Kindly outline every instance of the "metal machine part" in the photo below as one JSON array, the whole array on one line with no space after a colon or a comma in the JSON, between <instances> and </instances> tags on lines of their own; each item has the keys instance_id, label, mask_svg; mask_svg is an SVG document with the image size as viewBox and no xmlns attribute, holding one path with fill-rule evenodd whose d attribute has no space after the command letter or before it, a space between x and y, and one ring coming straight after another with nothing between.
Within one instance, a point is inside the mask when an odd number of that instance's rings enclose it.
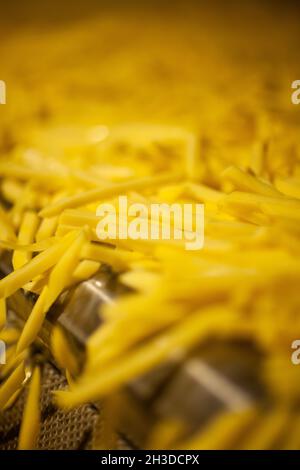
<instances>
[{"instance_id":1,"label":"metal machine part","mask_svg":"<svg viewBox=\"0 0 300 470\"><path fill-rule=\"evenodd\" d=\"M251 406L255 402L265 400L264 390L259 381L259 368L261 356L250 343L242 342L213 341L199 347L185 356L178 356L141 377L133 381L123 390L121 411L118 425L120 434L135 446L143 448L146 444L153 427L162 420L177 420L184 423L184 437L191 435L202 427L213 417L222 410L237 411ZM64 330L77 359L80 367L84 367L85 353L85 345L88 338L101 324L101 305L113 301L117 296L125 294L128 290L120 284L116 275L109 267L103 266L95 276L64 292L50 310L39 336L40 346L49 350L50 333L54 325L60 325ZM10 312L21 325L26 320L37 296L19 291L9 299L8 306ZM92 407L94 412L100 406ZM49 356L50 363L53 359Z\"/></svg>"}]
</instances>

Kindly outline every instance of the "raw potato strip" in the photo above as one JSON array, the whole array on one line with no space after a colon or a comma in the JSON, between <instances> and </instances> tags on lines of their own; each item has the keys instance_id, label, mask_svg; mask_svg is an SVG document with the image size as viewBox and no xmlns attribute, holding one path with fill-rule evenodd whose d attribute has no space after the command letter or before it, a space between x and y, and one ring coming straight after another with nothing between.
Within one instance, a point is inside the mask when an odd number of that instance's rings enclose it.
<instances>
[{"instance_id":1,"label":"raw potato strip","mask_svg":"<svg viewBox=\"0 0 300 470\"><path fill-rule=\"evenodd\" d=\"M72 225L59 224L56 231L55 235L58 237L62 237L69 233L73 231L78 231L80 228L80 226ZM99 239L97 235L95 230L90 228L90 237L91 241L99 242ZM110 242L113 243L114 243L114 241Z\"/></svg>"},{"instance_id":2,"label":"raw potato strip","mask_svg":"<svg viewBox=\"0 0 300 470\"><path fill-rule=\"evenodd\" d=\"M76 236L76 232L71 232L61 239L60 239L52 246L35 257L22 267L6 276L6 277L0 280L0 297L8 297L37 276L43 273L56 264L66 250L66 249Z\"/></svg>"},{"instance_id":3,"label":"raw potato strip","mask_svg":"<svg viewBox=\"0 0 300 470\"><path fill-rule=\"evenodd\" d=\"M239 412L226 412L222 413L217 417L195 436L188 441L182 443L179 448L189 450L215 450L234 449L241 438L249 429L253 428L258 419L258 413L257 409L249 409Z\"/></svg>"},{"instance_id":4,"label":"raw potato strip","mask_svg":"<svg viewBox=\"0 0 300 470\"><path fill-rule=\"evenodd\" d=\"M4 411L12 407L16 401L20 394L22 390L22 388L19 388L11 397L7 402L3 408L3 412Z\"/></svg>"},{"instance_id":5,"label":"raw potato strip","mask_svg":"<svg viewBox=\"0 0 300 470\"><path fill-rule=\"evenodd\" d=\"M186 240L155 240L149 239L143 240L119 239L118 236L115 236L115 228L109 232L109 239L100 242L99 238L93 229L91 231L91 240L94 242L98 242L99 246L116 247L120 249L131 253L140 257L152 255L156 248L160 246L169 247L175 247L178 249L184 250L185 248ZM79 229L79 226L59 225L58 229L56 233L59 236L64 236L71 232ZM104 231L105 235L107 235L107 231ZM117 266L119 264L117 260L116 262ZM225 246L228 247L228 242ZM223 244L224 247L224 241Z\"/></svg>"},{"instance_id":6,"label":"raw potato strip","mask_svg":"<svg viewBox=\"0 0 300 470\"><path fill-rule=\"evenodd\" d=\"M235 237L240 237L242 241L247 237L252 237L256 235L260 229L252 224L244 222L237 221L219 220L206 220L205 225L205 234L223 239Z\"/></svg>"},{"instance_id":7,"label":"raw potato strip","mask_svg":"<svg viewBox=\"0 0 300 470\"><path fill-rule=\"evenodd\" d=\"M22 185L16 181L14 180L8 180L3 180L1 188L3 196L6 200L14 204L22 197Z\"/></svg>"},{"instance_id":8,"label":"raw potato strip","mask_svg":"<svg viewBox=\"0 0 300 470\"><path fill-rule=\"evenodd\" d=\"M5 382L1 385L0 390L0 410L2 410L8 401L15 393L21 386L25 378L24 363L21 363L12 373Z\"/></svg>"},{"instance_id":9,"label":"raw potato strip","mask_svg":"<svg viewBox=\"0 0 300 470\"><path fill-rule=\"evenodd\" d=\"M260 421L259 425L254 428L251 433L244 440L242 444L242 450L263 450L270 449L272 450L274 445L276 445L276 441L284 435L286 431L288 424L290 420L290 413L288 409L280 409L280 407L265 414Z\"/></svg>"},{"instance_id":10,"label":"raw potato strip","mask_svg":"<svg viewBox=\"0 0 300 470\"><path fill-rule=\"evenodd\" d=\"M150 271L144 271L140 269L135 269L137 270L132 269L132 270L126 272L120 275L120 281L124 284L136 291L141 292L145 294L149 293L149 295L160 281L162 277L158 274Z\"/></svg>"},{"instance_id":11,"label":"raw potato strip","mask_svg":"<svg viewBox=\"0 0 300 470\"><path fill-rule=\"evenodd\" d=\"M13 250L29 252L39 252L43 251L47 249L54 244L55 240L56 242L58 240L53 237L36 243L32 243L27 245L21 245L15 242L9 242L1 240L0 241L0 248L2 248L9 251Z\"/></svg>"},{"instance_id":12,"label":"raw potato strip","mask_svg":"<svg viewBox=\"0 0 300 470\"><path fill-rule=\"evenodd\" d=\"M0 165L0 175L3 176L10 177L24 181L35 181L39 184L48 189L59 189L66 186L66 184L70 184L70 180L69 175L58 174L57 172L44 171L33 169L17 164L10 162L6 162Z\"/></svg>"},{"instance_id":13,"label":"raw potato strip","mask_svg":"<svg viewBox=\"0 0 300 470\"><path fill-rule=\"evenodd\" d=\"M145 448L151 450L156 450L173 449L174 442L178 442L178 440L185 430L185 426L182 420L177 419L173 418L160 419L157 424L150 430L150 434L146 442ZM185 447L181 447L182 450Z\"/></svg>"},{"instance_id":14,"label":"raw potato strip","mask_svg":"<svg viewBox=\"0 0 300 470\"><path fill-rule=\"evenodd\" d=\"M58 217L59 221L58 220L59 225L67 225L71 226L80 227L87 225L92 229L96 229L96 227L100 219L96 214L90 211L84 210L67 209Z\"/></svg>"},{"instance_id":15,"label":"raw potato strip","mask_svg":"<svg viewBox=\"0 0 300 470\"><path fill-rule=\"evenodd\" d=\"M36 241L39 242L47 239L53 236L57 227L58 219L57 217L52 217L50 218L44 218L41 222L39 229L37 230L36 237Z\"/></svg>"},{"instance_id":16,"label":"raw potato strip","mask_svg":"<svg viewBox=\"0 0 300 470\"><path fill-rule=\"evenodd\" d=\"M81 251L88 238L88 234L87 230L83 229L78 233L76 238L73 242L67 249L61 258L53 268L49 277L49 281L48 285L49 291L48 298L46 304L47 311L64 289L70 282L72 278L73 273L79 264Z\"/></svg>"},{"instance_id":17,"label":"raw potato strip","mask_svg":"<svg viewBox=\"0 0 300 470\"><path fill-rule=\"evenodd\" d=\"M38 194L37 190L32 187L31 183L27 183L23 188L23 191L21 196L14 205L10 213L13 224L17 228L19 227L23 216L24 211L28 209L29 210L36 209L42 207L49 202L49 197L42 193Z\"/></svg>"},{"instance_id":18,"label":"raw potato strip","mask_svg":"<svg viewBox=\"0 0 300 470\"><path fill-rule=\"evenodd\" d=\"M134 350L112 364L97 373L97 368L89 373L91 374L83 375L71 391L67 392L59 391L55 393L56 399L59 405L65 407L73 407L83 403L99 399L114 391L138 375L146 372L170 357L177 351L178 352L186 348L190 348L202 339L223 327L231 325L237 318L235 314L229 313L219 308L212 308L205 311L202 309L165 333L148 342L144 345Z\"/></svg>"},{"instance_id":19,"label":"raw potato strip","mask_svg":"<svg viewBox=\"0 0 300 470\"><path fill-rule=\"evenodd\" d=\"M0 330L5 326L6 322L6 300L2 298L0 298Z\"/></svg>"},{"instance_id":20,"label":"raw potato strip","mask_svg":"<svg viewBox=\"0 0 300 470\"><path fill-rule=\"evenodd\" d=\"M101 263L97 261L89 260L88 259L80 262L76 268L73 274L71 284L80 282L90 278L98 272L101 265Z\"/></svg>"},{"instance_id":21,"label":"raw potato strip","mask_svg":"<svg viewBox=\"0 0 300 470\"><path fill-rule=\"evenodd\" d=\"M8 344L11 344L17 341L20 335L20 330L16 328L10 328L6 327L0 331L0 340L1 340Z\"/></svg>"},{"instance_id":22,"label":"raw potato strip","mask_svg":"<svg viewBox=\"0 0 300 470\"><path fill-rule=\"evenodd\" d=\"M16 236L14 230L13 225L4 209L0 206L0 229L1 239L4 239L5 241L12 242L16 241Z\"/></svg>"},{"instance_id":23,"label":"raw potato strip","mask_svg":"<svg viewBox=\"0 0 300 470\"><path fill-rule=\"evenodd\" d=\"M220 201L224 196L225 195L221 192L217 190L210 188L210 187L200 183L187 183L186 186L187 192L193 196L193 197L202 202L211 202L216 203Z\"/></svg>"},{"instance_id":24,"label":"raw potato strip","mask_svg":"<svg viewBox=\"0 0 300 470\"><path fill-rule=\"evenodd\" d=\"M229 181L234 185L235 189L247 192L251 192L259 194L266 196L275 197L279 197L282 195L275 187L263 182L253 175L249 174L237 167L231 166L224 171L222 176L225 180Z\"/></svg>"},{"instance_id":25,"label":"raw potato strip","mask_svg":"<svg viewBox=\"0 0 300 470\"><path fill-rule=\"evenodd\" d=\"M60 327L56 326L53 330L51 337L51 351L59 367L67 370L73 377L78 371L78 364L71 350L65 335Z\"/></svg>"},{"instance_id":26,"label":"raw potato strip","mask_svg":"<svg viewBox=\"0 0 300 470\"><path fill-rule=\"evenodd\" d=\"M17 349L17 353L19 353L29 346L35 339L41 327L47 312L63 290L68 286L72 278L72 274L79 262L80 254L83 245L86 241L86 233L83 229L77 236L71 245L67 247L65 252L55 266L50 274L48 283L43 289L30 314L28 319L25 324L18 342Z\"/></svg>"},{"instance_id":27,"label":"raw potato strip","mask_svg":"<svg viewBox=\"0 0 300 470\"><path fill-rule=\"evenodd\" d=\"M7 355L7 360L6 364L1 368L0 376L2 380L4 378L6 377L14 371L19 365L25 361L28 355L28 350L23 351L21 354L17 355L16 352L16 348L13 346L8 350Z\"/></svg>"},{"instance_id":28,"label":"raw potato strip","mask_svg":"<svg viewBox=\"0 0 300 470\"><path fill-rule=\"evenodd\" d=\"M112 321L108 322L91 337L88 347L88 364L85 369L90 372L94 366L97 369L101 368L123 356L140 341L147 341L152 334L159 334L166 326L170 328L184 316L186 312L179 306L161 303L161 308L164 313L163 320L159 315L155 315L151 318L151 314L157 307L157 299L152 300L145 298L140 302L136 299L136 306L133 298L131 302L127 302L125 297L120 305L117 304L114 313L120 312L120 320L116 317L108 317L106 308L103 313L104 318ZM132 312L128 311L132 305ZM124 336L124 331L128 332ZM147 321L148 317L152 320ZM116 304L110 304L112 307ZM141 311L144 314L143 319Z\"/></svg>"},{"instance_id":29,"label":"raw potato strip","mask_svg":"<svg viewBox=\"0 0 300 470\"><path fill-rule=\"evenodd\" d=\"M40 217L51 217L60 213L65 209L70 208L75 208L83 206L93 202L99 201L113 197L119 194L123 194L126 192L133 190L142 190L151 188L171 182L177 181L179 179L179 175L175 174L162 174L164 175L143 178L129 181L117 184L113 184L110 186L99 189L93 189L68 198L63 199L47 207L40 212Z\"/></svg>"},{"instance_id":30,"label":"raw potato strip","mask_svg":"<svg viewBox=\"0 0 300 470\"><path fill-rule=\"evenodd\" d=\"M279 178L275 179L275 184L276 188L284 194L290 197L300 199L300 179L292 178L282 179Z\"/></svg>"},{"instance_id":31,"label":"raw potato strip","mask_svg":"<svg viewBox=\"0 0 300 470\"><path fill-rule=\"evenodd\" d=\"M46 272L38 276L34 279L28 283L23 286L23 289L27 291L33 292L37 294L40 294L42 290L46 285L48 283L49 277L49 271Z\"/></svg>"},{"instance_id":32,"label":"raw potato strip","mask_svg":"<svg viewBox=\"0 0 300 470\"><path fill-rule=\"evenodd\" d=\"M18 243L22 245L31 244L34 240L35 236L39 223L39 218L35 212L31 211L25 211L22 222L19 230L18 237ZM21 251L15 250L13 255L12 262L14 270L17 270L28 262L29 262L32 257L30 252Z\"/></svg>"},{"instance_id":33,"label":"raw potato strip","mask_svg":"<svg viewBox=\"0 0 300 470\"><path fill-rule=\"evenodd\" d=\"M48 286L45 286L42 291L35 304L22 330L18 341L16 350L17 354L21 353L29 346L30 346L35 339L41 327L46 315L47 311L45 307L46 302L48 295Z\"/></svg>"},{"instance_id":34,"label":"raw potato strip","mask_svg":"<svg viewBox=\"0 0 300 470\"><path fill-rule=\"evenodd\" d=\"M300 446L300 418L299 411L298 413L294 413L292 416L291 423L290 422L291 429L286 435L284 445L282 446L282 450L299 450Z\"/></svg>"},{"instance_id":35,"label":"raw potato strip","mask_svg":"<svg viewBox=\"0 0 300 470\"><path fill-rule=\"evenodd\" d=\"M274 205L260 204L261 209L266 215L270 216L276 220L283 218L294 220L300 222L300 210L298 209L291 208L287 207L283 207L279 205L278 206Z\"/></svg>"},{"instance_id":36,"label":"raw potato strip","mask_svg":"<svg viewBox=\"0 0 300 470\"><path fill-rule=\"evenodd\" d=\"M27 397L24 409L20 432L19 436L18 449L21 450L32 450L36 448L40 427L40 417L41 413L40 409L41 389L41 376L39 367L37 366L34 370L30 383Z\"/></svg>"},{"instance_id":37,"label":"raw potato strip","mask_svg":"<svg viewBox=\"0 0 300 470\"><path fill-rule=\"evenodd\" d=\"M190 180L195 179L196 165L197 140L195 135L190 133L187 137L186 142L186 172L187 178L192 179Z\"/></svg>"},{"instance_id":38,"label":"raw potato strip","mask_svg":"<svg viewBox=\"0 0 300 470\"><path fill-rule=\"evenodd\" d=\"M119 448L118 441L119 443L119 437L117 431L119 423L118 420L120 411L124 405L124 401L118 392L111 395L101 402L101 415L99 415L95 426L93 430L92 445L92 450L118 450Z\"/></svg>"},{"instance_id":39,"label":"raw potato strip","mask_svg":"<svg viewBox=\"0 0 300 470\"><path fill-rule=\"evenodd\" d=\"M299 213L300 209L300 201L296 199L291 199L285 196L283 197L271 197L236 191L226 196L222 201L219 202L219 208L224 211L236 217L258 225L270 225L272 222L272 217L266 214L276 214L279 210L282 215L286 209L291 215L294 211Z\"/></svg>"},{"instance_id":40,"label":"raw potato strip","mask_svg":"<svg viewBox=\"0 0 300 470\"><path fill-rule=\"evenodd\" d=\"M224 199L220 202L225 203L245 209L250 209L255 210L259 209L261 203L271 207L280 207L289 209L300 210L300 201L296 199L288 198L287 196L279 197L273 197L250 193L246 192L235 191L230 194L224 197Z\"/></svg>"},{"instance_id":41,"label":"raw potato strip","mask_svg":"<svg viewBox=\"0 0 300 470\"><path fill-rule=\"evenodd\" d=\"M93 243L87 243L82 247L81 257L86 259L93 260L107 264L117 271L121 271L127 269L130 263L140 260L143 256L139 254L134 252L124 250L120 248L116 248L110 247L104 245Z\"/></svg>"}]
</instances>

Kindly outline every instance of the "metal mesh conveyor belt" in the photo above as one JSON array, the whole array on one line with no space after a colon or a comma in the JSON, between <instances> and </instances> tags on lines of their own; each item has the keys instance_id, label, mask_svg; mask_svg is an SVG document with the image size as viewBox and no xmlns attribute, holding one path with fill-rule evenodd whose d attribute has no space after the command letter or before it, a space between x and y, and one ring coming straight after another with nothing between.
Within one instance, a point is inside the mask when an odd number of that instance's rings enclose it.
<instances>
[{"instance_id":1,"label":"metal mesh conveyor belt","mask_svg":"<svg viewBox=\"0 0 300 470\"><path fill-rule=\"evenodd\" d=\"M62 389L66 386L66 382L61 373L50 364L46 363L43 368L43 380L41 404L41 418L42 422L41 431L38 444L38 449L43 450L65 450L90 449L94 427L98 416L98 412L92 405L85 405L69 411L58 410L53 404L51 400L51 392L54 390ZM12 450L17 448L18 438L26 391L25 389L13 406L0 415L0 450Z\"/></svg>"}]
</instances>

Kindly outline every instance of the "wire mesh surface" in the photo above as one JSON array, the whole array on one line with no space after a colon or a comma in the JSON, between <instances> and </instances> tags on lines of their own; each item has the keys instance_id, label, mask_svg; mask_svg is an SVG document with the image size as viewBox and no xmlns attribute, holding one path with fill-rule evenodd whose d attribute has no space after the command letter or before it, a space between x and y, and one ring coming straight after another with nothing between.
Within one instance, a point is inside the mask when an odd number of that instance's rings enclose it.
<instances>
[{"instance_id":1,"label":"wire mesh surface","mask_svg":"<svg viewBox=\"0 0 300 470\"><path fill-rule=\"evenodd\" d=\"M44 365L43 372L41 407L41 430L37 449L43 450L66 450L87 449L91 448L92 436L99 414L98 410L90 405L85 405L75 409L68 411L58 409L54 406L51 391L66 388L66 382L60 372L48 363ZM13 406L0 415L0 450L12 450L17 448L18 438L23 409L27 390L24 390L19 397Z\"/></svg>"}]
</instances>

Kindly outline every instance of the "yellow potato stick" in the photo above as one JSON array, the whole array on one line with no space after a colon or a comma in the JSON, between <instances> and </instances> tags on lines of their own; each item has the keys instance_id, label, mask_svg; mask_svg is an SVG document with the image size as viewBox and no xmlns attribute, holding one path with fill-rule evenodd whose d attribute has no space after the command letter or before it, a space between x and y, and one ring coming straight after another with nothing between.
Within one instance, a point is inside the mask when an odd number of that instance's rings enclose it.
<instances>
[{"instance_id":1,"label":"yellow potato stick","mask_svg":"<svg viewBox=\"0 0 300 470\"><path fill-rule=\"evenodd\" d=\"M191 134L188 134L186 140L186 174L187 178L191 179L195 179L196 162L197 162L196 158L197 150L197 139L195 135Z\"/></svg>"},{"instance_id":2,"label":"yellow potato stick","mask_svg":"<svg viewBox=\"0 0 300 470\"><path fill-rule=\"evenodd\" d=\"M64 333L60 327L54 327L51 336L51 351L58 366L62 368L67 370L72 376L76 375L78 371L78 363L75 358L70 346Z\"/></svg>"},{"instance_id":3,"label":"yellow potato stick","mask_svg":"<svg viewBox=\"0 0 300 470\"><path fill-rule=\"evenodd\" d=\"M23 328L17 344L17 354L19 354L27 348L36 338L41 328L47 312L46 304L48 297L48 286L45 286L37 300Z\"/></svg>"},{"instance_id":4,"label":"yellow potato stick","mask_svg":"<svg viewBox=\"0 0 300 470\"><path fill-rule=\"evenodd\" d=\"M71 209L67 209L58 217L60 225L68 225L72 226L81 227L86 225L91 228L95 229L99 220L95 212L85 210Z\"/></svg>"},{"instance_id":5,"label":"yellow potato stick","mask_svg":"<svg viewBox=\"0 0 300 470\"><path fill-rule=\"evenodd\" d=\"M188 441L183 443L178 447L190 450L196 449L203 450L215 450L234 449L243 435L253 428L258 418L258 410L251 408L244 411L235 412L233 411L223 412L209 423L206 428L194 436Z\"/></svg>"},{"instance_id":6,"label":"yellow potato stick","mask_svg":"<svg viewBox=\"0 0 300 470\"><path fill-rule=\"evenodd\" d=\"M160 246L173 246L178 249L185 249L185 240L154 240L150 238L144 240L140 239L141 240L120 239L115 235L115 230L107 230L109 236L107 240L108 243L99 244L99 237L93 229L90 237L93 242L98 242L99 246L104 246L107 248L116 247L131 253L136 259L140 258L144 255L152 255L156 248ZM57 232L56 231L57 236L64 236L70 232L78 230L80 226L59 225ZM116 260L114 266L118 271L119 269L116 265L123 264L122 260ZM107 235L106 230L104 235ZM96 258L100 261L102 259Z\"/></svg>"},{"instance_id":7,"label":"yellow potato stick","mask_svg":"<svg viewBox=\"0 0 300 470\"><path fill-rule=\"evenodd\" d=\"M244 222L238 221L232 221L224 220L226 221L214 220L207 220L205 224L205 233L209 236L220 237L222 240L223 238L242 237L243 241L247 236L251 237L255 236L258 232L258 228L252 224Z\"/></svg>"},{"instance_id":8,"label":"yellow potato stick","mask_svg":"<svg viewBox=\"0 0 300 470\"><path fill-rule=\"evenodd\" d=\"M175 324L182 318L184 314L183 310L174 306L172 308L162 305L164 317L161 322L159 315L155 315L152 319L147 319L146 314L149 318L156 304L155 302L149 302L149 305L145 305L143 318L135 311L131 316L131 321L138 321L139 326L130 327L132 324L127 317L122 320L112 316L108 317L107 312L103 313L104 318L108 320L105 326L91 337L88 352L88 363L85 371L92 371L94 367L97 369L112 362L125 355L127 351L136 346L145 342L155 334L159 334L165 327L170 327ZM125 330L130 333L124 335ZM120 307L120 311L123 312Z\"/></svg>"},{"instance_id":9,"label":"yellow potato stick","mask_svg":"<svg viewBox=\"0 0 300 470\"><path fill-rule=\"evenodd\" d=\"M23 191L22 186L20 183L13 179L7 179L2 182L1 190L2 188L2 193L5 199L14 204L22 197L22 193Z\"/></svg>"},{"instance_id":10,"label":"yellow potato stick","mask_svg":"<svg viewBox=\"0 0 300 470\"><path fill-rule=\"evenodd\" d=\"M118 271L126 269L130 263L139 260L141 257L141 255L137 253L121 249L122 248L114 248L94 243L86 243L82 249L81 256L84 258L108 264Z\"/></svg>"},{"instance_id":11,"label":"yellow potato stick","mask_svg":"<svg viewBox=\"0 0 300 470\"><path fill-rule=\"evenodd\" d=\"M57 227L58 219L57 217L54 217L50 218L43 218L38 229L36 233L36 241L38 242L49 239L51 237L55 234L55 231Z\"/></svg>"},{"instance_id":12,"label":"yellow potato stick","mask_svg":"<svg viewBox=\"0 0 300 470\"><path fill-rule=\"evenodd\" d=\"M46 271L54 265L55 265L65 251L68 246L76 236L77 233L71 232L56 243L35 257L26 264L17 270L11 273L4 278L0 280L0 297L8 297L28 282L40 274Z\"/></svg>"},{"instance_id":13,"label":"yellow potato stick","mask_svg":"<svg viewBox=\"0 0 300 470\"><path fill-rule=\"evenodd\" d=\"M83 245L86 241L86 234L83 229L77 236L73 242L66 250L49 275L49 279L48 283L43 289L31 312L29 317L26 322L18 342L17 349L17 353L19 353L29 346L36 338L41 328L46 315L49 309L63 290L68 286L72 278L72 274L79 262L80 252Z\"/></svg>"},{"instance_id":14,"label":"yellow potato stick","mask_svg":"<svg viewBox=\"0 0 300 470\"><path fill-rule=\"evenodd\" d=\"M1 330L0 331L0 341L1 339L4 343L11 344L17 341L20 335L20 330L16 328L12 327L6 327Z\"/></svg>"},{"instance_id":15,"label":"yellow potato stick","mask_svg":"<svg viewBox=\"0 0 300 470\"><path fill-rule=\"evenodd\" d=\"M24 363L21 363L12 373L0 387L0 410L2 410L6 404L21 386L23 381L24 381L25 377Z\"/></svg>"},{"instance_id":16,"label":"yellow potato stick","mask_svg":"<svg viewBox=\"0 0 300 470\"><path fill-rule=\"evenodd\" d=\"M1 367L0 374L1 379L5 378L6 377L16 369L19 365L25 361L28 355L28 350L24 350L22 353L18 354L16 352L16 347L12 347L8 350L7 355L7 359L6 364L5 364Z\"/></svg>"},{"instance_id":17,"label":"yellow potato stick","mask_svg":"<svg viewBox=\"0 0 300 470\"><path fill-rule=\"evenodd\" d=\"M196 200L203 202L212 202L216 203L221 200L224 196L225 195L221 192L199 183L187 183L186 186L187 192L191 194Z\"/></svg>"},{"instance_id":18,"label":"yellow potato stick","mask_svg":"<svg viewBox=\"0 0 300 470\"><path fill-rule=\"evenodd\" d=\"M300 178L285 178L287 179L276 178L275 181L275 185L278 190L284 194L290 197L300 199Z\"/></svg>"},{"instance_id":19,"label":"yellow potato stick","mask_svg":"<svg viewBox=\"0 0 300 470\"><path fill-rule=\"evenodd\" d=\"M112 392L135 377L157 365L172 356L174 353L186 348L191 348L195 343L199 341L200 336L205 337L214 332L219 326L234 322L236 318L235 314L230 314L221 309L214 308L204 314L203 311L196 313L168 332L147 343L136 350L129 353L122 358L118 360L115 364L103 369L100 374L81 378L70 392L55 392L56 399L59 405L66 407L73 407L85 402L96 400Z\"/></svg>"},{"instance_id":20,"label":"yellow potato stick","mask_svg":"<svg viewBox=\"0 0 300 470\"><path fill-rule=\"evenodd\" d=\"M149 272L144 272L140 270L133 270L125 273L120 276L120 280L126 285L131 288L144 293L151 292L157 285L160 282L161 278L157 273Z\"/></svg>"},{"instance_id":21,"label":"yellow potato stick","mask_svg":"<svg viewBox=\"0 0 300 470\"><path fill-rule=\"evenodd\" d=\"M66 369L65 371L65 375L69 388L71 388L72 387L74 383L74 379L70 372Z\"/></svg>"},{"instance_id":22,"label":"yellow potato stick","mask_svg":"<svg viewBox=\"0 0 300 470\"><path fill-rule=\"evenodd\" d=\"M278 219L283 218L294 220L299 222L300 220L300 210L298 209L287 207L273 205L263 204L263 203L259 205L262 211L262 212L269 216L270 216L275 219L274 220Z\"/></svg>"},{"instance_id":23,"label":"yellow potato stick","mask_svg":"<svg viewBox=\"0 0 300 470\"><path fill-rule=\"evenodd\" d=\"M19 396L22 390L22 387L20 387L11 397L4 406L3 408L3 412L4 411L11 408L15 403Z\"/></svg>"},{"instance_id":24,"label":"yellow potato stick","mask_svg":"<svg viewBox=\"0 0 300 470\"><path fill-rule=\"evenodd\" d=\"M185 424L183 420L169 418L161 420L155 425L153 430L151 429L149 438L147 439L146 448L151 450L164 449L172 449L175 447L175 443L178 439L185 431ZM180 448L185 448L184 446Z\"/></svg>"},{"instance_id":25,"label":"yellow potato stick","mask_svg":"<svg viewBox=\"0 0 300 470\"><path fill-rule=\"evenodd\" d=\"M131 180L123 183L113 184L110 186L99 189L93 189L68 198L63 199L44 209L40 213L40 217L51 217L61 213L64 209L80 207L93 202L103 200L128 191L140 189L151 188L178 180L179 178L178 174L164 174L159 176L147 177L135 180Z\"/></svg>"},{"instance_id":26,"label":"yellow potato stick","mask_svg":"<svg viewBox=\"0 0 300 470\"><path fill-rule=\"evenodd\" d=\"M69 183L69 179L68 175L64 175L53 172L47 171L41 171L41 169L36 170L25 166L20 165L10 162L6 162L1 164L0 165L0 175L5 176L12 177L24 181L31 181L33 180L42 185L46 185L47 189L58 189L64 186Z\"/></svg>"},{"instance_id":27,"label":"yellow potato stick","mask_svg":"<svg viewBox=\"0 0 300 470\"><path fill-rule=\"evenodd\" d=\"M4 240L4 241L13 242L16 240L16 237L14 229L13 224L9 217L3 208L0 205L0 234L1 234L0 238Z\"/></svg>"},{"instance_id":28,"label":"yellow potato stick","mask_svg":"<svg viewBox=\"0 0 300 470\"><path fill-rule=\"evenodd\" d=\"M37 444L40 427L40 416L41 412L40 410L41 388L41 376L39 367L35 367L30 383L28 392L23 413L23 417L19 435L18 448L20 450L32 450L36 448Z\"/></svg>"},{"instance_id":29,"label":"yellow potato stick","mask_svg":"<svg viewBox=\"0 0 300 470\"><path fill-rule=\"evenodd\" d=\"M76 282L76 283L90 278L98 272L101 265L101 263L97 261L89 260L82 260L78 265L74 271L72 277L72 282Z\"/></svg>"},{"instance_id":30,"label":"yellow potato stick","mask_svg":"<svg viewBox=\"0 0 300 470\"><path fill-rule=\"evenodd\" d=\"M295 416L293 413L291 420L290 427L291 431L287 433L286 434L282 448L282 450L299 450L300 446L300 417L298 412Z\"/></svg>"},{"instance_id":31,"label":"yellow potato stick","mask_svg":"<svg viewBox=\"0 0 300 470\"><path fill-rule=\"evenodd\" d=\"M84 187L91 187L91 188L107 186L109 185L109 183L103 179L98 178L94 176L83 171L78 170L76 171L71 172L72 179L77 182L81 183Z\"/></svg>"},{"instance_id":32,"label":"yellow potato stick","mask_svg":"<svg viewBox=\"0 0 300 470\"><path fill-rule=\"evenodd\" d=\"M5 326L6 322L6 300L2 298L0 298L0 331Z\"/></svg>"},{"instance_id":33,"label":"yellow potato stick","mask_svg":"<svg viewBox=\"0 0 300 470\"><path fill-rule=\"evenodd\" d=\"M280 207L289 209L300 210L300 201L296 199L285 197L281 197L269 196L258 194L254 194L246 192L235 191L225 197L221 202L232 206L240 208L256 210L259 209L260 204L264 204L269 206Z\"/></svg>"},{"instance_id":34,"label":"yellow potato stick","mask_svg":"<svg viewBox=\"0 0 300 470\"><path fill-rule=\"evenodd\" d=\"M93 450L118 450L118 441L119 439L117 431L119 424L118 420L121 408L124 404L120 395L121 394L116 393L102 401L102 414L98 419L95 426L95 430L93 434L93 438L92 445Z\"/></svg>"},{"instance_id":35,"label":"yellow potato stick","mask_svg":"<svg viewBox=\"0 0 300 470\"><path fill-rule=\"evenodd\" d=\"M105 346L111 350L115 348L116 351L125 347L137 340L151 335L154 331L158 331L168 325L172 324L182 317L186 313L179 304L168 304L159 293L147 296L131 294L126 296L118 302L108 303L101 313L106 321L102 328L96 330L89 339L87 347L90 361L98 361L98 354L102 355ZM156 306L159 301L164 312L163 319L155 310ZM128 331L126 336L123 335L124 329L130 323L130 331ZM117 345L113 340L117 338Z\"/></svg>"},{"instance_id":36,"label":"yellow potato stick","mask_svg":"<svg viewBox=\"0 0 300 470\"><path fill-rule=\"evenodd\" d=\"M279 408L269 412L261 418L259 425L255 427L249 435L244 440L242 444L241 448L247 450L271 450L276 443L276 441L284 435L287 425L290 419L290 415L288 410Z\"/></svg>"},{"instance_id":37,"label":"yellow potato stick","mask_svg":"<svg viewBox=\"0 0 300 470\"><path fill-rule=\"evenodd\" d=\"M23 216L23 219L19 230L18 237L18 243L22 245L31 244L34 240L35 236L39 223L39 219L36 213L32 211L26 211ZM32 257L30 252L21 251L15 250L12 258L12 262L14 270L16 270L21 267L29 261Z\"/></svg>"},{"instance_id":38,"label":"yellow potato stick","mask_svg":"<svg viewBox=\"0 0 300 470\"><path fill-rule=\"evenodd\" d=\"M46 272L38 276L34 279L28 283L23 286L23 289L27 291L33 292L37 294L40 294L42 290L46 285L48 283L49 275L49 271Z\"/></svg>"},{"instance_id":39,"label":"yellow potato stick","mask_svg":"<svg viewBox=\"0 0 300 470\"><path fill-rule=\"evenodd\" d=\"M247 173L239 168L234 166L229 166L223 173L223 177L225 181L230 181L233 185L235 190L241 190L247 192L252 192L266 196L275 197L280 197L281 193L273 186L267 183L262 181L254 175Z\"/></svg>"},{"instance_id":40,"label":"yellow potato stick","mask_svg":"<svg viewBox=\"0 0 300 470\"><path fill-rule=\"evenodd\" d=\"M72 279L72 275L78 265L80 258L80 254L83 246L87 240L87 235L85 230L81 230L81 231L70 245L57 263L52 270L49 276L47 299L45 304L45 308L47 311L60 294L68 285Z\"/></svg>"},{"instance_id":41,"label":"yellow potato stick","mask_svg":"<svg viewBox=\"0 0 300 470\"><path fill-rule=\"evenodd\" d=\"M19 251L30 252L40 252L45 250L53 245L57 240L53 237L36 243L26 244L19 244L14 242L10 242L2 240L0 240L0 248L2 248L9 251L15 250L21 252Z\"/></svg>"}]
</instances>

